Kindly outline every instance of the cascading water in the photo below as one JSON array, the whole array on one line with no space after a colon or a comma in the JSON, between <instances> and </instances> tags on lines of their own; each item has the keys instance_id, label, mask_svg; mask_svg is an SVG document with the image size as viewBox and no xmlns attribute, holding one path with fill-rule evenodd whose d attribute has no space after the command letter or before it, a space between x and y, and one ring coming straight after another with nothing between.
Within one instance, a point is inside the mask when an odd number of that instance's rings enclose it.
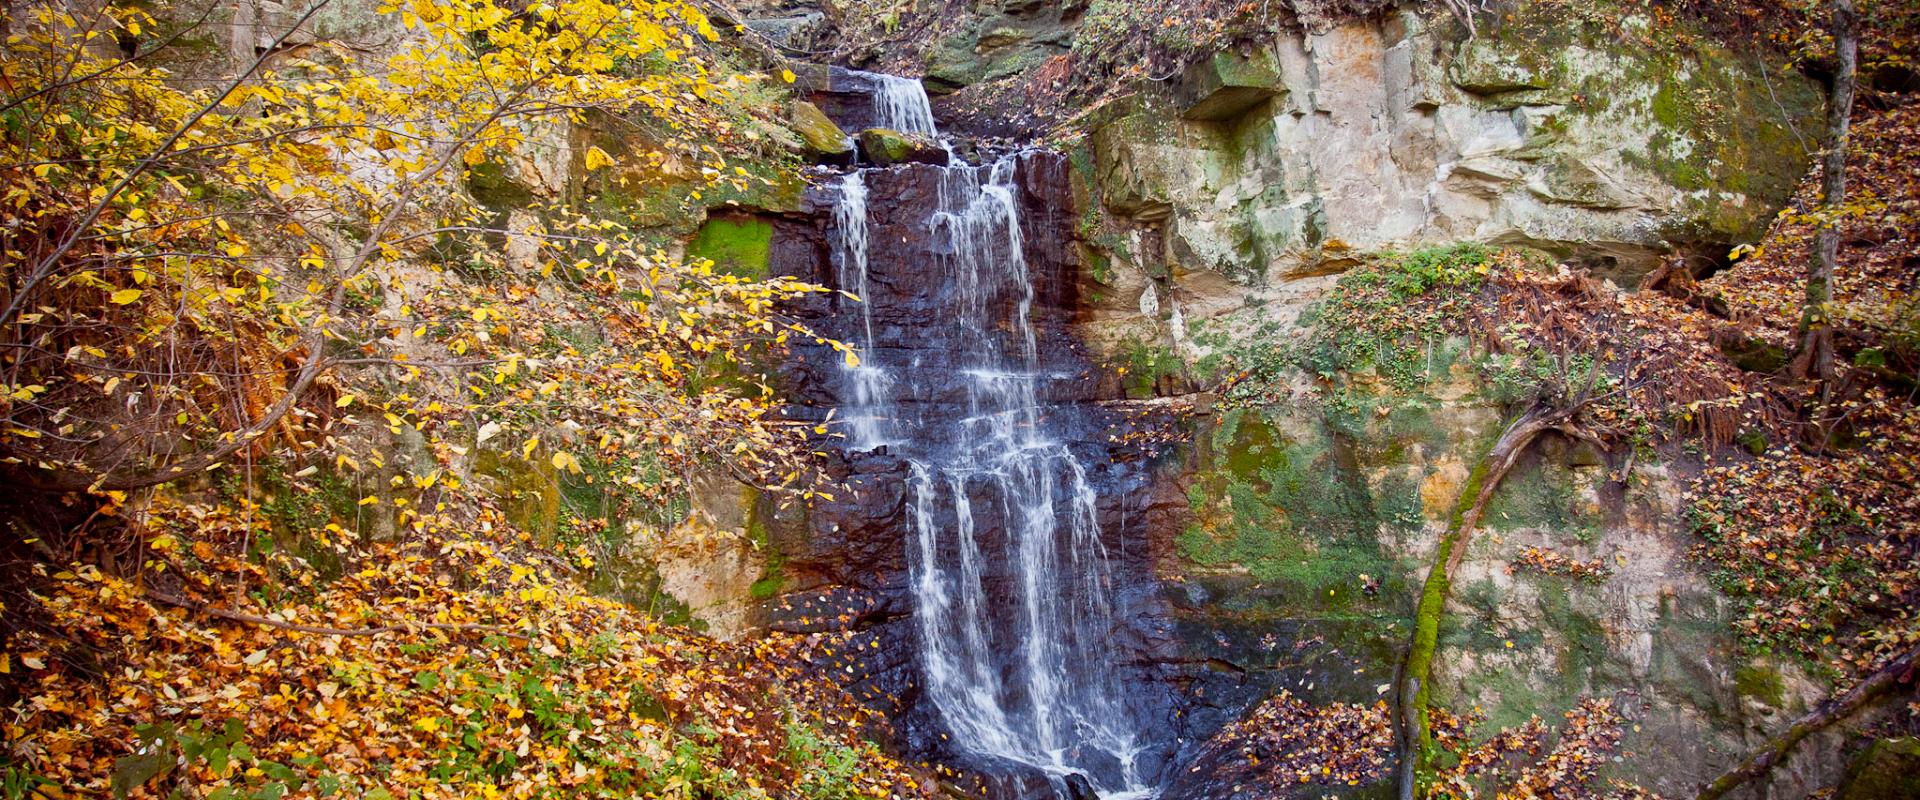
<instances>
[{"instance_id":1,"label":"cascading water","mask_svg":"<svg viewBox=\"0 0 1920 800\"><path fill-rule=\"evenodd\" d=\"M1033 316L1035 290L1024 247L1016 177L1023 154L1011 154L981 165L958 163L940 169L937 208L926 222L952 301L931 324L958 326L941 360L962 370L960 409L924 402L909 406L895 397L936 395L914 384L918 363L886 364L876 353L870 279L866 173L858 171L845 177L834 213L837 272L841 287L863 300L854 324L862 361L843 368L842 412L850 451L887 446L908 463L909 564L922 682L953 742L988 761L1001 760L1046 772L1061 796L1073 796L1065 784L1078 774L1105 798L1152 796L1137 757L1143 752L1106 637L1114 630L1113 579L1086 465L1051 429L1040 396L1053 375L1042 369ZM876 75L878 118L907 132L934 134L925 94L917 81Z\"/></svg>"},{"instance_id":2,"label":"cascading water","mask_svg":"<svg viewBox=\"0 0 1920 800\"><path fill-rule=\"evenodd\" d=\"M874 117L876 126L908 134L937 137L937 129L932 114L930 101L923 85L920 81L897 76L865 72L859 74L874 82Z\"/></svg>"},{"instance_id":3,"label":"cascading water","mask_svg":"<svg viewBox=\"0 0 1920 800\"><path fill-rule=\"evenodd\" d=\"M843 362L851 392L847 419L849 446L863 451L890 443L886 410L892 405L890 393L892 374L877 360L871 307L865 302L869 294L868 258L867 192L863 173L855 170L842 181L840 201L834 208L834 223L839 234L838 273L839 286L857 296L861 309L857 362Z\"/></svg>"}]
</instances>

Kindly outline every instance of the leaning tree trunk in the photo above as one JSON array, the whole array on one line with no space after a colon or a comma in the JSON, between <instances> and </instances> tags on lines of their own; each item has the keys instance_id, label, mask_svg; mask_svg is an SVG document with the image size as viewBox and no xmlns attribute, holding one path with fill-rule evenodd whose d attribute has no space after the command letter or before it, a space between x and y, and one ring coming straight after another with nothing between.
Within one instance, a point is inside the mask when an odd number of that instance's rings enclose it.
<instances>
[{"instance_id":1,"label":"leaning tree trunk","mask_svg":"<svg viewBox=\"0 0 1920 800\"><path fill-rule=\"evenodd\" d=\"M1800 718L1737 766L1711 783L1696 796L1696 800L1716 800L1744 783L1769 771L1780 762L1806 737L1846 718L1872 701L1904 685L1911 685L1916 664L1920 659L1920 647L1916 647L1891 661L1843 695L1830 699Z\"/></svg>"},{"instance_id":2,"label":"leaning tree trunk","mask_svg":"<svg viewBox=\"0 0 1920 800\"><path fill-rule=\"evenodd\" d=\"M1831 27L1837 54L1828 107L1827 133L1830 143L1822 163L1822 217L1815 239L1815 257L1808 267L1804 310L1800 326L1800 341L1794 370L1798 378L1813 380L1824 394L1830 392L1834 374L1834 338L1830 316L1839 240L1838 217L1845 198L1845 172L1850 120L1856 85L1857 53L1857 16L1852 0L1833 0Z\"/></svg>"},{"instance_id":3,"label":"leaning tree trunk","mask_svg":"<svg viewBox=\"0 0 1920 800\"><path fill-rule=\"evenodd\" d=\"M1473 532L1499 485L1529 445L1544 432L1562 427L1575 411L1535 408L1511 423L1471 471L1436 552L1416 612L1412 641L1401 677L1399 727L1402 755L1399 795L1404 800L1415 798L1420 777L1427 771L1432 747L1428 715L1430 700L1430 677L1437 643L1439 624L1449 592L1452 573L1464 556Z\"/></svg>"}]
</instances>

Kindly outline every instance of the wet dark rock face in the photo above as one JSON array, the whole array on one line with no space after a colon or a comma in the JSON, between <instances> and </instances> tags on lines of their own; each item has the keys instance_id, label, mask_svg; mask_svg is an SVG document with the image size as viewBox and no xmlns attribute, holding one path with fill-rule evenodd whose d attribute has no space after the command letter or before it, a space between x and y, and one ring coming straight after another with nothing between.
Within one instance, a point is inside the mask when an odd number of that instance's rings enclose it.
<instances>
[{"instance_id":1,"label":"wet dark rock face","mask_svg":"<svg viewBox=\"0 0 1920 800\"><path fill-rule=\"evenodd\" d=\"M1173 537L1191 522L1181 459L1147 455L1114 439L1136 426L1170 423L1120 410L1121 383L1094 366L1073 325L1088 311L1067 160L1054 154L1031 152L1015 157L1015 198L1033 295L1028 314L1036 334L1042 424L1086 466L1111 572L1110 585L1061 589L1103 592L1114 607L1114 625L1103 637L1124 682L1128 711L1141 722L1139 763L1176 798L1232 797L1232 787L1213 787L1187 763L1205 738L1279 687L1351 682L1348 658L1316 650L1311 633L1279 628L1266 613L1237 614L1219 604L1259 589L1157 577L1157 566L1172 562ZM821 667L890 718L893 747L908 759L935 761L964 773L955 786L976 797L1012 800L1095 797L1084 779L1048 776L1037 768L980 757L956 745L924 688L908 554L913 543L911 463L891 449L850 450L843 439L822 441L833 498L774 518L769 534L782 563L783 593L768 603L764 618L772 629L799 633L852 632L848 658ZM954 420L968 413L967 335L957 309L963 299L941 238L928 221L939 207L944 169L922 163L865 172L869 300L874 347L864 356L889 368L901 416ZM838 176L825 173L805 195L800 212L773 220L772 272L843 290L834 213L843 188ZM839 351L797 340L781 376L793 418L828 422L853 394ZM1018 613L1007 528L989 497L975 497L979 545L990 556L983 579L993 616ZM797 321L826 337L856 343L865 336L862 305L842 293L812 295L788 309ZM829 113L853 126L871 98L854 93ZM989 297L988 319L1011 320L1019 297L1002 292ZM1000 667L1011 672L1017 653L995 654ZM1012 341L1016 333L1007 326L986 333Z\"/></svg>"},{"instance_id":2,"label":"wet dark rock face","mask_svg":"<svg viewBox=\"0 0 1920 800\"><path fill-rule=\"evenodd\" d=\"M1072 326L1085 308L1078 288L1084 284L1065 160L1050 153L1020 155L1016 175L1026 258L1035 292L1031 309L1041 370L1055 377L1039 385L1046 424L1088 466L1104 545L1111 559L1112 584L1103 588L1117 612L1107 642L1130 690L1128 701L1144 726L1139 738L1154 745L1140 759L1168 788L1167 798L1233 797L1232 786L1213 786L1187 762L1205 738L1283 685L1301 693L1318 687L1347 689L1386 677L1353 674L1354 658L1319 646L1315 632L1237 603L1272 604L1259 588L1224 579L1162 581L1155 567L1170 560L1173 537L1191 521L1179 459L1146 457L1111 440L1133 426L1168 422L1123 413L1109 404L1122 398L1118 382L1096 370ZM834 498L775 519L772 546L784 557L785 592L766 608L769 627L788 632L853 631L852 661L827 664L838 680L893 720L893 745L907 758L936 761L972 774L968 790L989 798L1073 798L1092 790L1017 764L987 762L956 747L922 688L910 571L910 465L902 455L885 449L849 452L839 440L823 441ZM956 280L942 268L941 244L927 221L939 203L940 167L912 164L868 172L869 278L876 359L897 373L896 400L905 415L964 415L968 400L955 318ZM832 220L841 185L830 176L806 194L801 214L775 220L771 262L774 272L840 290ZM800 341L783 369L792 417L826 421L851 391L840 353L826 346ZM843 294L811 296L789 310L797 320L830 339L857 341L862 334L861 306ZM990 597L1007 598L990 613L1014 613L1013 568L1000 558L983 577ZM1007 553L1006 528L990 509L979 518L982 550ZM994 318L1013 314L1015 298L1000 296Z\"/></svg>"},{"instance_id":3,"label":"wet dark rock face","mask_svg":"<svg viewBox=\"0 0 1920 800\"><path fill-rule=\"evenodd\" d=\"M807 99L822 110L844 130L851 133L886 126L876 113L874 96L880 89L873 74L836 67L828 67L823 74L808 75Z\"/></svg>"},{"instance_id":4,"label":"wet dark rock face","mask_svg":"<svg viewBox=\"0 0 1920 800\"><path fill-rule=\"evenodd\" d=\"M972 769L987 796L1005 798L1093 797L1083 781L1050 779L1035 768L983 763L955 746L920 688L908 557L911 540L907 460L887 448L849 453L842 442L829 441L827 473L837 487L834 498L778 521L771 535L783 558L787 591L767 609L771 628L797 632L857 630L860 664L834 666L841 681L892 717L896 744L903 754ZM1071 327L1079 308L1080 267L1065 159L1038 152L1017 156L1015 185L1033 297L1028 314L1036 330L1038 369L1052 378L1038 384L1044 425L1086 465L1098 496L1097 514L1112 573L1112 586L1060 588L1064 591L1102 591L1114 603L1116 624L1106 637L1141 719L1168 721L1176 717L1171 687L1181 683L1179 649L1153 570L1167 537L1152 535L1149 521L1168 517L1156 504L1157 462L1116 451L1109 438L1135 422L1100 402L1120 399L1097 373ZM869 280L875 359L896 373L895 398L903 415L939 419L967 414L968 389L958 336L970 335L956 321L959 287L942 266L942 243L928 222L938 206L942 169L910 164L868 172ZM839 289L832 222L841 186L829 179L807 193L802 214L776 221L771 260L775 273ZM839 352L819 344L797 343L782 375L796 419L826 420L851 392ZM826 337L855 342L863 336L861 307L848 296L816 295L790 309L798 320ZM990 559L982 579L996 615L1014 613L1015 574L1007 558ZM989 554L1009 553L1005 521L980 497L980 547ZM1140 758L1157 772L1170 757L1175 738L1170 728L1140 731L1141 740L1166 745ZM1018 298L1002 293L991 298L990 319L1007 319L1017 312Z\"/></svg>"}]
</instances>

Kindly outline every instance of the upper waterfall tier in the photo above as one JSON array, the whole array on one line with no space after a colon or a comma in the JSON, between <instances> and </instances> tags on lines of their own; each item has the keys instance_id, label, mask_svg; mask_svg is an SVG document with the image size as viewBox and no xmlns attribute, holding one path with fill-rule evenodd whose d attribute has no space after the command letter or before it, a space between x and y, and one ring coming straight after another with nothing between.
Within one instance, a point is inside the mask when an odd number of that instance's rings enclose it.
<instances>
[{"instance_id":1,"label":"upper waterfall tier","mask_svg":"<svg viewBox=\"0 0 1920 800\"><path fill-rule=\"evenodd\" d=\"M930 100L923 84L918 80L896 76L865 73L877 81L879 88L875 93L875 126L909 134L936 137L938 133L932 112Z\"/></svg>"},{"instance_id":2,"label":"upper waterfall tier","mask_svg":"<svg viewBox=\"0 0 1920 800\"><path fill-rule=\"evenodd\" d=\"M828 70L826 84L811 94L812 100L843 129L851 133L872 128L888 129L907 134L932 138L938 137L939 132L924 85L916 79L837 67Z\"/></svg>"}]
</instances>

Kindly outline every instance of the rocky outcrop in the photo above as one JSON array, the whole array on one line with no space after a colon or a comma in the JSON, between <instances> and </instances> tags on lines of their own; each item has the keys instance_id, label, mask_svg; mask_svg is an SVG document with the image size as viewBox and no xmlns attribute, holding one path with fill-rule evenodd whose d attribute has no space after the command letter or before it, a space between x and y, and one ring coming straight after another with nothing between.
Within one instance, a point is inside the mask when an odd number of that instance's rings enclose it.
<instances>
[{"instance_id":1,"label":"rocky outcrop","mask_svg":"<svg viewBox=\"0 0 1920 800\"><path fill-rule=\"evenodd\" d=\"M928 48L926 78L931 91L939 92L1017 75L1070 50L1077 23L1087 7L1086 1L1048 2L1041 0L997 0L977 5L978 13L957 18L954 28Z\"/></svg>"},{"instance_id":2,"label":"rocky outcrop","mask_svg":"<svg viewBox=\"0 0 1920 800\"><path fill-rule=\"evenodd\" d=\"M1240 284L1271 285L1318 271L1329 247L1377 250L1464 239L1536 247L1629 285L1671 250L1718 260L1730 244L1755 239L1809 163L1813 130L1796 133L1793 126L1818 114L1820 95L1810 80L1774 74L1766 63L1695 39L1691 46L1629 42L1543 9L1530 9L1468 41L1450 23L1405 10L1380 19L1351 21L1322 32L1287 35L1245 54L1223 54L1193 67L1169 96L1148 95L1091 126L1087 180L1115 216L1136 219L1162 217L1171 259L1186 271L1214 271Z\"/></svg>"},{"instance_id":3,"label":"rocky outcrop","mask_svg":"<svg viewBox=\"0 0 1920 800\"><path fill-rule=\"evenodd\" d=\"M1837 795L1842 800L1887 800L1920 796L1920 739L1908 738L1882 739L1873 742L1855 758L1848 768L1847 776Z\"/></svg>"},{"instance_id":4,"label":"rocky outcrop","mask_svg":"<svg viewBox=\"0 0 1920 800\"><path fill-rule=\"evenodd\" d=\"M1811 147L1791 127L1820 108L1815 85L1711 44L1603 36L1573 18L1521 14L1469 41L1447 21L1400 12L1302 33L1196 65L1167 91L1146 94L1089 121L1090 137L1072 153L1090 276L1081 328L1109 365L1157 375L1143 387L1160 394L1218 339L1286 341L1302 335L1296 321L1342 272L1368 253L1463 240L1536 248L1629 286L1669 252L1709 269L1732 243L1756 239L1807 165ZM1201 735L1281 687L1313 702L1370 703L1391 693L1425 566L1476 455L1502 423L1502 408L1461 370L1410 398L1357 377L1336 404L1303 383L1291 404L1209 418L1163 493L1179 500L1152 524L1176 555L1160 571L1182 664L1206 666L1189 674L1187 736ZM1686 464L1639 465L1631 482L1617 484L1593 452L1555 441L1519 468L1460 568L1443 628L1435 701L1450 708L1483 708L1494 726L1556 716L1583 696L1613 697L1634 723L1615 774L1666 794L1686 796L1824 691L1790 665L1749 659L1732 637L1723 598L1692 560L1680 493ZM1826 737L1795 758L1772 789L1790 798L1838 781L1840 737ZM1528 546L1606 564L1611 576L1594 583L1513 568ZM1193 781L1175 786L1181 797L1234 797L1231 788Z\"/></svg>"},{"instance_id":5,"label":"rocky outcrop","mask_svg":"<svg viewBox=\"0 0 1920 800\"><path fill-rule=\"evenodd\" d=\"M1172 540L1172 557L1159 566L1180 648L1177 660L1211 667L1191 682L1188 723L1203 733L1281 688L1312 704L1390 701L1424 576L1473 462L1505 424L1503 409L1460 363L1458 343L1435 349L1437 379L1416 393L1397 392L1355 375L1331 398L1301 385L1293 403L1224 413L1201 422L1181 471L1166 480L1183 501L1152 526ZM1664 796L1687 796L1824 696L1825 688L1793 665L1746 654L1735 639L1729 606L1688 550L1694 540L1683 510L1684 461L1636 464L1628 481L1616 480L1619 464L1573 440L1550 438L1525 458L1502 485L1477 536L1459 566L1442 623L1433 691L1436 706L1481 710L1489 727L1517 726L1536 715L1551 723L1583 697L1611 698L1630 722L1612 777L1640 783ZM1843 736L1813 739L1776 776L1771 792L1797 798L1841 779ZM1524 555L1536 548L1598 566L1598 574L1584 579L1527 569ZM1182 798L1238 798L1232 787L1192 774L1169 787ZM1268 334L1281 341L1304 334L1290 325Z\"/></svg>"},{"instance_id":6,"label":"rocky outcrop","mask_svg":"<svg viewBox=\"0 0 1920 800\"><path fill-rule=\"evenodd\" d=\"M790 115L790 119L796 132L801 136L806 154L815 163L841 165L850 165L853 160L855 148L853 140L845 133L816 105L805 101L796 101Z\"/></svg>"}]
</instances>

